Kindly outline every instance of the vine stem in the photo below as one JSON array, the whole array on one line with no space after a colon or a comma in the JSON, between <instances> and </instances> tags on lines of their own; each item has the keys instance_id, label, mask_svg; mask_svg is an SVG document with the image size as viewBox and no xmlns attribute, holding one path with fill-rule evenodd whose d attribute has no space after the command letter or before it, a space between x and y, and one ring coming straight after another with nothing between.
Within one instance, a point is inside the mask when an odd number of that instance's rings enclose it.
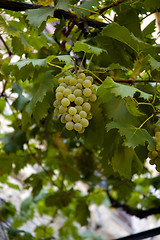
<instances>
[{"instance_id":1,"label":"vine stem","mask_svg":"<svg viewBox=\"0 0 160 240\"><path fill-rule=\"evenodd\" d=\"M154 113L152 113L152 115L143 122L138 128L138 129L142 128L144 124L154 116Z\"/></svg>"},{"instance_id":2,"label":"vine stem","mask_svg":"<svg viewBox=\"0 0 160 240\"><path fill-rule=\"evenodd\" d=\"M49 65L59 68L59 69L63 70L63 72L67 71L73 76L75 75L70 71L67 69L67 70L62 67L59 66L48 62ZM56 74L56 76L57 76L57 75Z\"/></svg>"},{"instance_id":3,"label":"vine stem","mask_svg":"<svg viewBox=\"0 0 160 240\"><path fill-rule=\"evenodd\" d=\"M87 11L93 14L97 14L99 12L97 12L87 9L80 7L72 5L69 5L69 7L77 8L78 9Z\"/></svg>"},{"instance_id":4,"label":"vine stem","mask_svg":"<svg viewBox=\"0 0 160 240\"><path fill-rule=\"evenodd\" d=\"M87 69L84 69L86 70L82 70L88 72L94 76L96 78L102 83L104 82L96 75L91 71Z\"/></svg>"}]
</instances>

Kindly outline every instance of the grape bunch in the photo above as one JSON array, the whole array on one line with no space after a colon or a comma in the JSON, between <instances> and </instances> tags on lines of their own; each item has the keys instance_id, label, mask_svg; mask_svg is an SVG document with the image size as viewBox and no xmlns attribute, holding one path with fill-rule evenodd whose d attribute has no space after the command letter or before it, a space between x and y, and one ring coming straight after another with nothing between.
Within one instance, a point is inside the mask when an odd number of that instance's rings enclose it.
<instances>
[{"instance_id":1,"label":"grape bunch","mask_svg":"<svg viewBox=\"0 0 160 240\"><path fill-rule=\"evenodd\" d=\"M65 124L66 129L70 131L74 130L80 133L84 133L86 126L87 128L89 124L89 120L92 118L91 107L91 102L95 102L97 98L96 93L96 86L97 85L93 84L93 80L92 76L87 76L83 73L81 73L77 76L68 76L62 77L58 79L59 85L56 90L56 99L53 104L55 108L54 110L54 114L59 117L60 117L61 122Z\"/></svg>"},{"instance_id":2,"label":"grape bunch","mask_svg":"<svg viewBox=\"0 0 160 240\"><path fill-rule=\"evenodd\" d=\"M149 145L147 146L149 147L147 147L149 151L148 156L150 159L149 163L152 165L156 164L154 165L156 165L156 169L159 173L160 171L160 126L157 126L155 129L155 136L153 137L156 142L156 147L154 149Z\"/></svg>"}]
</instances>

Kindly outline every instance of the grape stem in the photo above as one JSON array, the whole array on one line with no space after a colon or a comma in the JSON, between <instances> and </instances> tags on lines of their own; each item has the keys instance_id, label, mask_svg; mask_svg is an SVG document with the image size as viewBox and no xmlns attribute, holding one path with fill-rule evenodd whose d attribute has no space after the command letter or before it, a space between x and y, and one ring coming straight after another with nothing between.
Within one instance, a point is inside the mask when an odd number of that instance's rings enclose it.
<instances>
[{"instance_id":1,"label":"grape stem","mask_svg":"<svg viewBox=\"0 0 160 240\"><path fill-rule=\"evenodd\" d=\"M154 113L151 113L153 114L149 117L138 127L139 129L142 128L145 123L154 116Z\"/></svg>"},{"instance_id":2,"label":"grape stem","mask_svg":"<svg viewBox=\"0 0 160 240\"><path fill-rule=\"evenodd\" d=\"M68 71L73 77L74 75L68 68L67 70L62 67L59 66L55 64L48 62L49 65L56 67L62 70L64 71L62 72ZM56 76L57 76L57 75L56 74Z\"/></svg>"}]
</instances>

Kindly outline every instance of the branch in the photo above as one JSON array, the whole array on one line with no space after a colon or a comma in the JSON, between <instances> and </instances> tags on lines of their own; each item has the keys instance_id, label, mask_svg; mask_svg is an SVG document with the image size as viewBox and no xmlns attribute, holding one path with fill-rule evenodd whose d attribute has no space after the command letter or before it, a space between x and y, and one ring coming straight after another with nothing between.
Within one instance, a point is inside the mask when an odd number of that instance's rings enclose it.
<instances>
[{"instance_id":1,"label":"branch","mask_svg":"<svg viewBox=\"0 0 160 240\"><path fill-rule=\"evenodd\" d=\"M0 34L0 39L7 50L7 51L10 57L12 54L12 53L9 48L8 46L1 35Z\"/></svg>"},{"instance_id":2,"label":"branch","mask_svg":"<svg viewBox=\"0 0 160 240\"><path fill-rule=\"evenodd\" d=\"M121 203L111 197L107 189L107 193L112 206L112 207L117 208L121 208L127 213L133 216L135 216L141 219L145 218L151 215L160 214L160 207L156 208L152 208L145 210L138 209L134 209L127 205Z\"/></svg>"},{"instance_id":3,"label":"branch","mask_svg":"<svg viewBox=\"0 0 160 240\"><path fill-rule=\"evenodd\" d=\"M90 26L96 28L101 28L106 26L108 24L103 22L102 22L91 19L86 17L85 20L82 19L77 17L76 14L71 13L71 12L60 9L58 9L54 11L54 17L60 19L64 18L65 20L69 20L69 19L73 20L74 19L75 24L80 27L84 21L88 24L88 26ZM20 2L16 2L5 0L1 0L0 3L0 8L7 9L5 10L18 11L25 11L31 9L37 9L44 6L36 4L31 4Z\"/></svg>"},{"instance_id":4,"label":"branch","mask_svg":"<svg viewBox=\"0 0 160 240\"><path fill-rule=\"evenodd\" d=\"M99 9L99 13L101 14L107 10L120 4L126 1L127 0L120 0L116 1L101 9Z\"/></svg>"}]
</instances>

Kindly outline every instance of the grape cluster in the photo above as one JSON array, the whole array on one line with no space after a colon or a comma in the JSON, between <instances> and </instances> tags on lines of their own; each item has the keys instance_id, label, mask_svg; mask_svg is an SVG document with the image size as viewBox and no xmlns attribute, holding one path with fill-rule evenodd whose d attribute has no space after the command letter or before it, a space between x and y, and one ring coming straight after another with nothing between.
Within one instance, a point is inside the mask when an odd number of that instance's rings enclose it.
<instances>
[{"instance_id":1,"label":"grape cluster","mask_svg":"<svg viewBox=\"0 0 160 240\"><path fill-rule=\"evenodd\" d=\"M153 137L156 142L156 146L154 150L150 145L147 146L149 147L147 147L149 151L148 156L150 159L149 163L152 165L156 164L154 165L156 165L156 169L159 173L160 171L160 127L156 127L155 130L155 136Z\"/></svg>"},{"instance_id":2,"label":"grape cluster","mask_svg":"<svg viewBox=\"0 0 160 240\"><path fill-rule=\"evenodd\" d=\"M59 85L56 90L56 99L53 104L55 108L54 110L54 114L59 117L60 117L61 122L65 124L66 129L70 131L74 129L75 130L80 133L83 133L85 129L89 124L89 121L92 117L91 110L91 106L90 102L95 102L97 98L96 93L96 86L97 85L93 84L93 80L92 76L87 76L83 73L81 73L77 76L68 76L62 77L58 79Z\"/></svg>"}]
</instances>

